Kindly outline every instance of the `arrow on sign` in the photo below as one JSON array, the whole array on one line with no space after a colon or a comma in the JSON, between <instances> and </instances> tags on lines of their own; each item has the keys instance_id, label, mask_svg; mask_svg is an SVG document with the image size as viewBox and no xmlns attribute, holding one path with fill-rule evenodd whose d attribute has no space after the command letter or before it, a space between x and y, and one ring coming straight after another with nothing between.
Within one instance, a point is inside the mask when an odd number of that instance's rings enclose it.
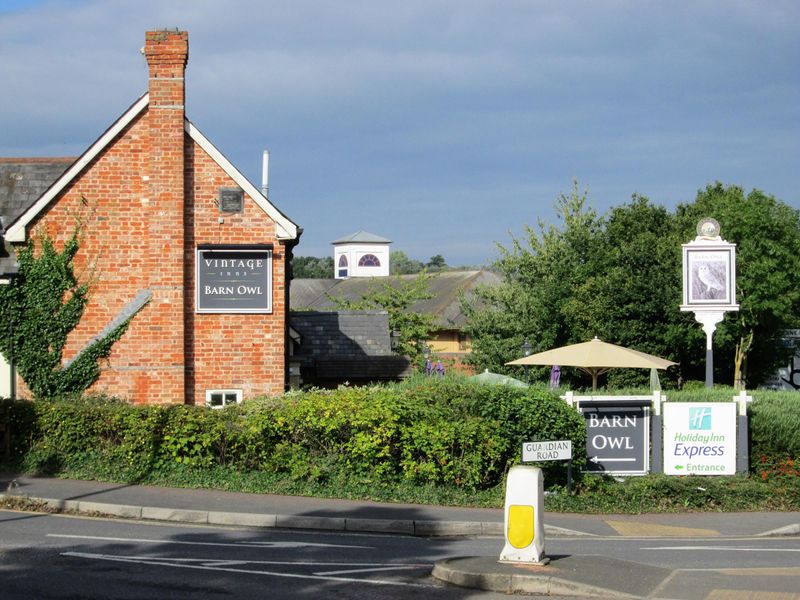
<instances>
[{"instance_id":1,"label":"arrow on sign","mask_svg":"<svg viewBox=\"0 0 800 600\"><path fill-rule=\"evenodd\" d=\"M595 456L590 459L590 461L596 463L601 462L634 462L637 458L603 458Z\"/></svg>"}]
</instances>

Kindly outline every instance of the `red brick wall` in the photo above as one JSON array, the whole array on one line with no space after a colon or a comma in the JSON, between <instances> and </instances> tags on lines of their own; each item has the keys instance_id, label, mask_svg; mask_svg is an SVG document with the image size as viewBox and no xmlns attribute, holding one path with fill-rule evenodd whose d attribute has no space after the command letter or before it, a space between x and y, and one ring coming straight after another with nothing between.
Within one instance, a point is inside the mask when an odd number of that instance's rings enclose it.
<instances>
[{"instance_id":1,"label":"red brick wall","mask_svg":"<svg viewBox=\"0 0 800 600\"><path fill-rule=\"evenodd\" d=\"M188 380L194 382L192 396L197 404L205 402L205 390L210 389L241 389L245 398L259 395L280 393L284 390L285 302L285 280L286 248L275 238L275 224L249 196L245 195L243 213L221 214L216 204L219 187L236 187L234 183L201 148L189 140L186 149L187 187L186 216L187 234L185 247L187 318L186 328L193 333L187 337ZM203 244L228 245L253 244L273 244L272 266L272 314L224 314L195 312L195 248Z\"/></svg>"},{"instance_id":2,"label":"red brick wall","mask_svg":"<svg viewBox=\"0 0 800 600\"><path fill-rule=\"evenodd\" d=\"M148 175L149 124L147 111L123 132L56 198L34 223L29 235L34 239L42 231L62 243L74 232L76 221L82 221L80 247L75 259L75 271L80 281L89 281L91 290L89 302L80 324L70 335L63 358L71 358L95 335L112 320L140 289L152 289L154 298L134 319L127 333L114 346L101 378L92 390L122 396L138 402L182 403L184 399L183 370L183 340L181 335L177 348L168 342L175 339L175 322L183 323L182 252L177 258L181 281L179 293L163 285L162 270L169 272L168 255L163 259L153 254L150 222L164 217L151 199ZM174 245L174 241L158 240L165 248ZM183 234L178 231L178 247L183 247Z\"/></svg>"},{"instance_id":3,"label":"red brick wall","mask_svg":"<svg viewBox=\"0 0 800 600\"><path fill-rule=\"evenodd\" d=\"M235 183L184 131L182 64L188 49L184 32L147 32L146 54L150 63L150 104L34 221L28 235L45 232L62 244L72 234L76 218L83 222L80 248L75 260L76 273L81 281L91 281L91 294L84 317L69 338L63 358L71 358L144 288L154 293L151 302L135 316L126 334L116 343L92 392L103 392L141 403L204 403L206 389L241 389L245 398L284 391L285 303L286 248L275 239L275 223L246 195L242 214L226 214L221 225L216 201L219 187L235 187ZM199 314L195 312L194 277L195 248L199 244L273 244L273 314ZM164 50L169 60L156 60ZM28 392L21 384L20 396Z\"/></svg>"}]
</instances>

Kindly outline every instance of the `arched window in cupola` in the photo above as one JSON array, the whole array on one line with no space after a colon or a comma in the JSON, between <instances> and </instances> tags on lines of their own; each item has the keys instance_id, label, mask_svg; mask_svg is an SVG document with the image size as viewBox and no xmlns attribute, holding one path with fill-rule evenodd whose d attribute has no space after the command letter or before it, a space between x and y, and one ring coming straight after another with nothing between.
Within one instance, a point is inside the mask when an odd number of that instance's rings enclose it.
<instances>
[{"instance_id":1,"label":"arched window in cupola","mask_svg":"<svg viewBox=\"0 0 800 600\"><path fill-rule=\"evenodd\" d=\"M358 264L359 267L380 267L381 265L379 258L373 254L366 254L360 258Z\"/></svg>"},{"instance_id":2,"label":"arched window in cupola","mask_svg":"<svg viewBox=\"0 0 800 600\"><path fill-rule=\"evenodd\" d=\"M340 256L338 262L338 277L348 277L348 262L347 258L344 254Z\"/></svg>"}]
</instances>

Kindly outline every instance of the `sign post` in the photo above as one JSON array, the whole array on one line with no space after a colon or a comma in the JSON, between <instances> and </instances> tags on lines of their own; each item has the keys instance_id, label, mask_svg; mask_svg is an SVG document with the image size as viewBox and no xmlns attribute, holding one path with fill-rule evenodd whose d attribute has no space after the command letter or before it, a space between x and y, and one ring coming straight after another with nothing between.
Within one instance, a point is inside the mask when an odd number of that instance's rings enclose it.
<instances>
[{"instance_id":1,"label":"sign post","mask_svg":"<svg viewBox=\"0 0 800 600\"><path fill-rule=\"evenodd\" d=\"M522 462L541 462L553 460L561 461L568 460L567 483L567 491L571 494L572 482L572 440L557 440L555 441L536 441L524 443L522 449Z\"/></svg>"},{"instance_id":2,"label":"sign post","mask_svg":"<svg viewBox=\"0 0 800 600\"><path fill-rule=\"evenodd\" d=\"M739 311L739 305L735 303L736 268L735 261L736 245L725 241L719 236L720 230L719 224L715 219L707 218L701 220L697 226L697 237L691 242L683 245L683 302L679 309L684 312L694 312L696 320L701 324L706 335L706 359L705 386L709 388L713 387L713 351L712 340L717 324L723 320L725 311Z\"/></svg>"}]
</instances>

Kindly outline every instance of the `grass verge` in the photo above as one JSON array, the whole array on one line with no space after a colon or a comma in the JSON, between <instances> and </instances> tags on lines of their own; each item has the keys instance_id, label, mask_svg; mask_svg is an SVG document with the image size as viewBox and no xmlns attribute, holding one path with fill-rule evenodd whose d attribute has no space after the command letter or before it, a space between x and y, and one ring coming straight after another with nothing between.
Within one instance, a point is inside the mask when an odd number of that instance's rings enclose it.
<instances>
[{"instance_id":1,"label":"grass verge","mask_svg":"<svg viewBox=\"0 0 800 600\"><path fill-rule=\"evenodd\" d=\"M264 472L244 472L224 467L201 468L173 465L146 473L138 472L133 476L108 467L108 463L85 456L82 461L61 467L54 475L65 478L181 488L214 489L237 492L288 495L453 506L502 508L504 501L504 486L474 491L447 485L420 485L401 480L392 482L378 481L341 472L330 472L314 478L293 478L287 475ZM679 477L656 475L629 478L621 481L587 474L576 486L571 495L559 485L549 489L545 496L545 509L551 512L598 514L620 513L633 514L660 512L701 512L800 511L800 477L773 478L765 481L757 477L740 476L710 477L697 476ZM6 465L6 471L13 472L20 465Z\"/></svg>"}]
</instances>

